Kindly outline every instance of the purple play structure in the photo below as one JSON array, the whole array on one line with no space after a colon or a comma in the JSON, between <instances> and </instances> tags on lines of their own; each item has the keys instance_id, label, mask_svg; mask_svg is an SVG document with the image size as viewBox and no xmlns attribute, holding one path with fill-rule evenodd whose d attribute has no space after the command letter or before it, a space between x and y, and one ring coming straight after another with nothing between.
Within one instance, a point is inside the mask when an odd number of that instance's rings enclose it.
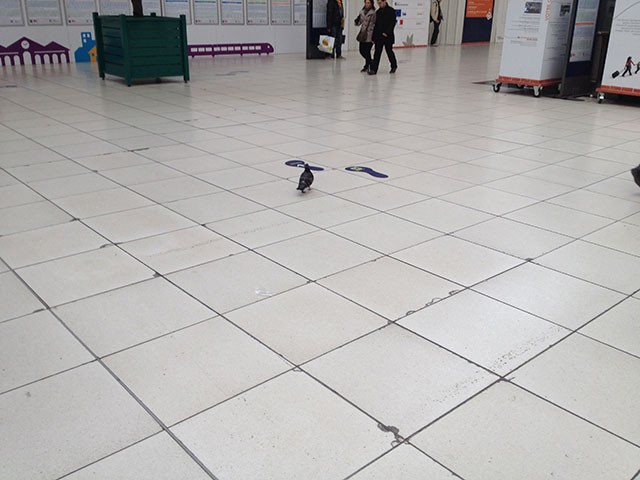
<instances>
[{"instance_id":1,"label":"purple play structure","mask_svg":"<svg viewBox=\"0 0 640 480\"><path fill-rule=\"evenodd\" d=\"M268 43L246 43L242 44L206 44L188 45L189 50L188 55L192 57L201 56L210 56L214 57L218 55L235 55L256 54L260 55L264 53L266 54L273 53L274 49L272 45Z\"/></svg>"},{"instance_id":2,"label":"purple play structure","mask_svg":"<svg viewBox=\"0 0 640 480\"><path fill-rule=\"evenodd\" d=\"M42 45L26 37L23 37L6 47L0 45L0 65L5 66L10 65L14 66L18 64L25 65L25 58L28 53L31 64L58 63L70 63L69 53L69 49L55 42L51 42L46 45Z\"/></svg>"}]
</instances>

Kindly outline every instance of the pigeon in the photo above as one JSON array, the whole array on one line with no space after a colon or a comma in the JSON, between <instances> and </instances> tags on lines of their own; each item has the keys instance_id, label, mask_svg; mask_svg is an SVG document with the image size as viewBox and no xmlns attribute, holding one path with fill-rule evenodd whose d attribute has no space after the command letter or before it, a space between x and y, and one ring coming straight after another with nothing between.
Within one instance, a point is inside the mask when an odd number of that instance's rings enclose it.
<instances>
[{"instance_id":1,"label":"pigeon","mask_svg":"<svg viewBox=\"0 0 640 480\"><path fill-rule=\"evenodd\" d=\"M636 184L640 187L640 165L638 165L638 166L632 169L631 170L632 175Z\"/></svg>"},{"instance_id":2,"label":"pigeon","mask_svg":"<svg viewBox=\"0 0 640 480\"><path fill-rule=\"evenodd\" d=\"M297 189L304 193L305 189L310 188L310 187L314 180L314 176L310 168L309 164L305 164L304 170L300 176L299 183Z\"/></svg>"}]
</instances>

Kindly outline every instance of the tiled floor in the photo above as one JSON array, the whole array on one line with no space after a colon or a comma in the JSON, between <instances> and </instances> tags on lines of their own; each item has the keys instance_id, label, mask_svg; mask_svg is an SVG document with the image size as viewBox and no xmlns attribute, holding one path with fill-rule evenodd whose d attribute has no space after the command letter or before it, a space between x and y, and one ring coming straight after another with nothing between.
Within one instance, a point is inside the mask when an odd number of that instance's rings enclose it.
<instances>
[{"instance_id":1,"label":"tiled floor","mask_svg":"<svg viewBox=\"0 0 640 480\"><path fill-rule=\"evenodd\" d=\"M640 160L640 108L631 105L560 100L473 83L496 78L500 47L447 47L399 51L399 73L362 76L355 52L345 61L307 61L300 55L193 60L191 81L142 82L128 89L119 79L98 80L94 65L7 67L0 71L0 475L3 480L71 479L188 480L445 480L639 480L640 474L640 194L628 171ZM308 194L295 191L300 169L284 164L293 158L323 167ZM344 169L360 165L388 175L386 179Z\"/></svg>"}]
</instances>

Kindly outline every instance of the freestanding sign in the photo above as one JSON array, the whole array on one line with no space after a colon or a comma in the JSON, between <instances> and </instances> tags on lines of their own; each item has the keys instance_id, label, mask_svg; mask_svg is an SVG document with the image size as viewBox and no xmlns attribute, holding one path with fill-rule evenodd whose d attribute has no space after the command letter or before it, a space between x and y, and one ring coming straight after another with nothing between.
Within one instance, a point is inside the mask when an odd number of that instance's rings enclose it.
<instances>
[{"instance_id":1,"label":"freestanding sign","mask_svg":"<svg viewBox=\"0 0 640 480\"><path fill-rule=\"evenodd\" d=\"M566 59L567 38L571 15L572 0L510 0L508 5L502 56L499 76L493 90L498 91L501 84L506 83L534 87L534 94L538 96L541 87L560 84Z\"/></svg>"},{"instance_id":2,"label":"freestanding sign","mask_svg":"<svg viewBox=\"0 0 640 480\"><path fill-rule=\"evenodd\" d=\"M600 92L599 101L604 98L604 93L610 93L640 96L640 67L637 63L640 59L640 2L636 0L616 0L615 9L601 86L596 90Z\"/></svg>"}]
</instances>

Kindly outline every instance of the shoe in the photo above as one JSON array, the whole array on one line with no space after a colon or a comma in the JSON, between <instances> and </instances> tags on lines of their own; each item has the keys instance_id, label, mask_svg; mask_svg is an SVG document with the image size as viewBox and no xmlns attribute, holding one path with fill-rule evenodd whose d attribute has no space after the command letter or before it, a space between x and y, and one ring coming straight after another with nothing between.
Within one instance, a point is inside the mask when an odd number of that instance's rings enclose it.
<instances>
[{"instance_id":1,"label":"shoe","mask_svg":"<svg viewBox=\"0 0 640 480\"><path fill-rule=\"evenodd\" d=\"M640 188L640 164L639 166L632 169L631 170L632 175L637 186L638 185Z\"/></svg>"},{"instance_id":2,"label":"shoe","mask_svg":"<svg viewBox=\"0 0 640 480\"><path fill-rule=\"evenodd\" d=\"M377 72L375 71L369 70L368 73L368 75L376 75Z\"/></svg>"},{"instance_id":3,"label":"shoe","mask_svg":"<svg viewBox=\"0 0 640 480\"><path fill-rule=\"evenodd\" d=\"M359 71L362 72L368 72L368 67L364 67Z\"/></svg>"},{"instance_id":4,"label":"shoe","mask_svg":"<svg viewBox=\"0 0 640 480\"><path fill-rule=\"evenodd\" d=\"M393 67L392 69L391 67L390 74L394 74L397 70L397 67Z\"/></svg>"}]
</instances>

